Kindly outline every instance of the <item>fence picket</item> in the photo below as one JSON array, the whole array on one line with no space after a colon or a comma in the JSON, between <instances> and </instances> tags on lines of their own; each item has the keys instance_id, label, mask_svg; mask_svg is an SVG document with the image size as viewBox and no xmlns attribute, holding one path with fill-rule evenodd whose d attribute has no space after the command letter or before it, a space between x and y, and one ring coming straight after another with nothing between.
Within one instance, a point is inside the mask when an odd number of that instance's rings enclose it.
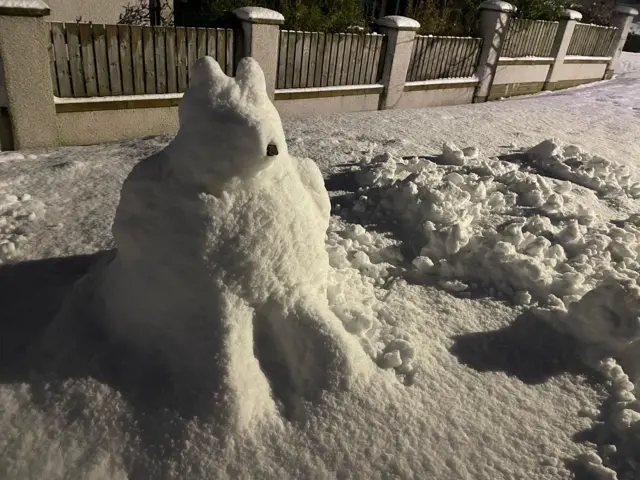
<instances>
[{"instance_id":1,"label":"fence picket","mask_svg":"<svg viewBox=\"0 0 640 480\"><path fill-rule=\"evenodd\" d=\"M312 87L316 86L315 81L316 68L317 54L318 53L317 48L318 35L316 32L312 32L309 37L309 61L307 74L307 78L306 82L308 87Z\"/></svg>"},{"instance_id":2,"label":"fence picket","mask_svg":"<svg viewBox=\"0 0 640 480\"><path fill-rule=\"evenodd\" d=\"M303 32L295 32L295 49L293 71L293 88L302 88L301 81L302 64L304 56L304 45Z\"/></svg>"},{"instance_id":3,"label":"fence picket","mask_svg":"<svg viewBox=\"0 0 640 480\"><path fill-rule=\"evenodd\" d=\"M204 28L197 28L197 58L201 58L206 56L207 40L207 30Z\"/></svg>"},{"instance_id":4,"label":"fence picket","mask_svg":"<svg viewBox=\"0 0 640 480\"><path fill-rule=\"evenodd\" d=\"M322 59L321 80L320 87L328 86L330 74L330 69L332 61L332 46L333 34L327 33L322 33Z\"/></svg>"},{"instance_id":5,"label":"fence picket","mask_svg":"<svg viewBox=\"0 0 640 480\"><path fill-rule=\"evenodd\" d=\"M287 43L287 57L286 61L287 65L285 79L285 88L294 88L293 83L293 77L295 61L295 53L296 37L295 32L289 31Z\"/></svg>"},{"instance_id":6,"label":"fence picket","mask_svg":"<svg viewBox=\"0 0 640 480\"><path fill-rule=\"evenodd\" d=\"M155 55L156 90L159 94L167 93L167 77L166 58L165 27L155 27L154 37L155 47L154 45Z\"/></svg>"},{"instance_id":7,"label":"fence picket","mask_svg":"<svg viewBox=\"0 0 640 480\"><path fill-rule=\"evenodd\" d=\"M121 77L122 81L123 93L126 95L131 95L135 93L133 80L132 61L132 48L131 31L128 25L118 25L119 51Z\"/></svg>"},{"instance_id":8,"label":"fence picket","mask_svg":"<svg viewBox=\"0 0 640 480\"><path fill-rule=\"evenodd\" d=\"M218 62L223 70L226 71L226 61L225 34L224 30L219 29L216 31L217 41L217 52L215 57Z\"/></svg>"},{"instance_id":9,"label":"fence picket","mask_svg":"<svg viewBox=\"0 0 640 480\"><path fill-rule=\"evenodd\" d=\"M316 58L316 65L314 75L314 87L318 87L322 86L322 82L324 71L324 59L325 37L325 33L317 33Z\"/></svg>"},{"instance_id":10,"label":"fence picket","mask_svg":"<svg viewBox=\"0 0 640 480\"><path fill-rule=\"evenodd\" d=\"M176 32L177 65L177 75L178 91L182 92L186 91L188 78L188 65L187 48L186 31L184 27L177 27Z\"/></svg>"},{"instance_id":11,"label":"fence picket","mask_svg":"<svg viewBox=\"0 0 640 480\"><path fill-rule=\"evenodd\" d=\"M55 61L55 54L54 50L53 41L51 41L48 47L48 51L50 72L52 80L53 91L55 96L59 97L60 95L58 84L57 74L56 70ZM50 36L52 35L52 32L49 32Z\"/></svg>"},{"instance_id":12,"label":"fence picket","mask_svg":"<svg viewBox=\"0 0 640 480\"><path fill-rule=\"evenodd\" d=\"M81 50L79 27L79 23L70 23L65 25L66 29L67 46L69 57L69 66L71 77L73 96L78 97L86 97L86 92L83 68L83 64Z\"/></svg>"},{"instance_id":13,"label":"fence picket","mask_svg":"<svg viewBox=\"0 0 640 480\"><path fill-rule=\"evenodd\" d=\"M53 52L55 56L55 67L56 75L52 78L56 84L60 95L64 97L72 96L72 91L67 53L64 24L55 22L51 24L51 31L53 43Z\"/></svg>"},{"instance_id":14,"label":"fence picket","mask_svg":"<svg viewBox=\"0 0 640 480\"><path fill-rule=\"evenodd\" d=\"M176 32L175 28L167 28L165 32L166 63L167 93L174 93L178 92L177 75L176 37Z\"/></svg>"},{"instance_id":15,"label":"fence picket","mask_svg":"<svg viewBox=\"0 0 640 480\"><path fill-rule=\"evenodd\" d=\"M300 78L299 83L301 88L305 88L310 86L308 82L309 72L310 50L310 34L302 31L302 56Z\"/></svg>"},{"instance_id":16,"label":"fence picket","mask_svg":"<svg viewBox=\"0 0 640 480\"><path fill-rule=\"evenodd\" d=\"M145 90L147 94L155 94L156 92L155 52L154 41L154 27L144 26L142 30L142 35L144 58L145 86Z\"/></svg>"},{"instance_id":17,"label":"fence picket","mask_svg":"<svg viewBox=\"0 0 640 480\"><path fill-rule=\"evenodd\" d=\"M92 26L94 49L98 87L98 92L99 96L110 96L109 70L106 40L105 26L101 24L93 24Z\"/></svg>"},{"instance_id":18,"label":"fence picket","mask_svg":"<svg viewBox=\"0 0 640 480\"><path fill-rule=\"evenodd\" d=\"M360 78L363 64L364 48L364 43L365 35L356 35L355 63L354 61L353 75L351 79L351 84L361 84Z\"/></svg>"},{"instance_id":19,"label":"fence picket","mask_svg":"<svg viewBox=\"0 0 640 480\"><path fill-rule=\"evenodd\" d=\"M286 51L288 44L288 31L281 30L279 38L278 63L277 72L276 89L285 89L285 78L287 65L286 61L287 59L287 55Z\"/></svg>"},{"instance_id":20,"label":"fence picket","mask_svg":"<svg viewBox=\"0 0 640 480\"><path fill-rule=\"evenodd\" d=\"M107 53L109 72L110 95L122 95L121 64L119 53L119 48L118 29L116 25L105 25L107 48Z\"/></svg>"},{"instance_id":21,"label":"fence picket","mask_svg":"<svg viewBox=\"0 0 640 480\"><path fill-rule=\"evenodd\" d=\"M79 27L80 34L81 50L85 87L87 95L91 97L98 96L98 86L96 76L96 70L92 30L92 24L80 24Z\"/></svg>"},{"instance_id":22,"label":"fence picket","mask_svg":"<svg viewBox=\"0 0 640 480\"><path fill-rule=\"evenodd\" d=\"M192 27L186 27L187 39L187 60L188 64L187 75L187 86L190 81L191 75L191 71L195 64L197 59L197 32L196 28Z\"/></svg>"},{"instance_id":23,"label":"fence picket","mask_svg":"<svg viewBox=\"0 0 640 480\"><path fill-rule=\"evenodd\" d=\"M380 79L380 72L384 63L384 58L383 58L386 53L386 36L378 35L376 37L375 48L375 52L373 56L373 62L371 75L370 79L369 84L377 84Z\"/></svg>"},{"instance_id":24,"label":"fence picket","mask_svg":"<svg viewBox=\"0 0 640 480\"><path fill-rule=\"evenodd\" d=\"M225 47L226 47L225 53L226 61L226 73L229 75L235 75L235 62L234 39L234 33L232 29L226 29Z\"/></svg>"},{"instance_id":25,"label":"fence picket","mask_svg":"<svg viewBox=\"0 0 640 480\"><path fill-rule=\"evenodd\" d=\"M140 26L131 26L131 33L132 55L132 65L135 94L144 94L145 92L144 57L142 27Z\"/></svg>"},{"instance_id":26,"label":"fence picket","mask_svg":"<svg viewBox=\"0 0 640 480\"><path fill-rule=\"evenodd\" d=\"M362 67L360 72L359 83L364 85L368 83L368 70L370 66L371 62L371 53L373 42L373 37L370 35L365 35L363 38L363 45L364 51L362 61Z\"/></svg>"}]
</instances>

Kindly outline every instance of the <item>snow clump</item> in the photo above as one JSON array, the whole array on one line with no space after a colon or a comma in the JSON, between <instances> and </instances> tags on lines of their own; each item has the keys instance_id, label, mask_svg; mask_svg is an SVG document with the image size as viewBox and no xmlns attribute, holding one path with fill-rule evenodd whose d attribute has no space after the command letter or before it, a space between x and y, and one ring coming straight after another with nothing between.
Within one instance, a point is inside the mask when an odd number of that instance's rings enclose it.
<instances>
[{"instance_id":1,"label":"snow clump","mask_svg":"<svg viewBox=\"0 0 640 480\"><path fill-rule=\"evenodd\" d=\"M618 224L602 221L580 203L573 190L576 183L601 192L634 196L637 186L623 168L605 160L582 152L576 146L560 147L552 141L547 141L528 151L527 156L547 168L554 164L555 179L526 171L517 164L503 160L480 158L476 149L462 149L446 143L438 163L422 157L402 158L386 153L371 159L356 177L361 189L354 210L365 221L386 222L399 228L402 239L414 253L411 261L416 273L426 278L434 278L450 291L462 292L469 286L482 286L521 305L530 305L557 312L570 312L570 320L586 339L602 343L615 351L640 340L640 296L635 294L640 273L640 225L634 216ZM595 319L583 312L582 308L593 309L593 295L579 303L590 292L608 293L595 303L614 312ZM612 288L622 288L624 300L602 305ZM566 180L558 180L560 170Z\"/></svg>"}]
</instances>

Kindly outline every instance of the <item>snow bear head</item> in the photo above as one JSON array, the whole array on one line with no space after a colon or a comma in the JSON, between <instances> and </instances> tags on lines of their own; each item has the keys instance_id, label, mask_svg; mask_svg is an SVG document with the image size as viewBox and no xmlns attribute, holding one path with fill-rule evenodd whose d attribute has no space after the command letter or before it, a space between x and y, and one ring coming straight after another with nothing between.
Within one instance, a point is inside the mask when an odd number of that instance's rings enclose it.
<instances>
[{"instance_id":1,"label":"snow bear head","mask_svg":"<svg viewBox=\"0 0 640 480\"><path fill-rule=\"evenodd\" d=\"M168 150L175 168L181 177L202 184L223 182L231 177L247 177L259 172L287 153L287 146L279 114L268 96L263 71L253 58L244 58L239 62L235 78L226 76L216 60L208 56L199 59L190 72L190 84L179 107L179 132Z\"/></svg>"}]
</instances>

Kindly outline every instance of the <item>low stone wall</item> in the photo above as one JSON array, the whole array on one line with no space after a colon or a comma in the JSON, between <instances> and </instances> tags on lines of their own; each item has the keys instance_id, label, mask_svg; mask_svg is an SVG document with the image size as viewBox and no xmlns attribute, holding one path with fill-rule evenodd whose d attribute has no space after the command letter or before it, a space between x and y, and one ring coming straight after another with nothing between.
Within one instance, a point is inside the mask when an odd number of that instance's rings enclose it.
<instances>
[{"instance_id":1,"label":"low stone wall","mask_svg":"<svg viewBox=\"0 0 640 480\"><path fill-rule=\"evenodd\" d=\"M591 83L607 79L605 74L610 58L588 57L566 57L562 65L558 65L558 69L557 80L548 84L547 90L556 90L573 87L588 83Z\"/></svg>"},{"instance_id":2,"label":"low stone wall","mask_svg":"<svg viewBox=\"0 0 640 480\"><path fill-rule=\"evenodd\" d=\"M403 94L396 106L398 108L421 108L441 106L467 104L472 103L475 90L478 82L477 79L460 79L459 81L437 82L412 82L405 85Z\"/></svg>"},{"instance_id":3,"label":"low stone wall","mask_svg":"<svg viewBox=\"0 0 640 480\"><path fill-rule=\"evenodd\" d=\"M71 101L58 99L56 106L56 122L59 145L83 145L108 142L154 135L172 134L178 131L178 105L181 99L181 94L170 97L150 96L143 98L124 97L109 100L101 99L77 101Z\"/></svg>"},{"instance_id":4,"label":"low stone wall","mask_svg":"<svg viewBox=\"0 0 640 480\"><path fill-rule=\"evenodd\" d=\"M348 88L344 87L279 90L275 90L275 105L282 116L300 116L309 114L310 112L327 114L345 112L371 111L379 109L380 96L385 88L381 85L368 85Z\"/></svg>"},{"instance_id":5,"label":"low stone wall","mask_svg":"<svg viewBox=\"0 0 640 480\"><path fill-rule=\"evenodd\" d=\"M535 58L509 59L501 58L498 63L493 82L489 94L488 100L494 100L507 97L525 95L537 93L543 90L551 66L554 60L553 58Z\"/></svg>"}]
</instances>

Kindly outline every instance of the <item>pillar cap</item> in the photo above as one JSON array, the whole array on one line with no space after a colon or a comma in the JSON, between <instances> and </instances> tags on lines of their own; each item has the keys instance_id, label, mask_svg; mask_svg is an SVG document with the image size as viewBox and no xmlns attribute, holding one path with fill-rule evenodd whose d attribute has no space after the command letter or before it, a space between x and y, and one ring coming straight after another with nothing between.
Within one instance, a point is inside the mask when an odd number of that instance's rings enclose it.
<instances>
[{"instance_id":1,"label":"pillar cap","mask_svg":"<svg viewBox=\"0 0 640 480\"><path fill-rule=\"evenodd\" d=\"M500 0L486 0L478 7L480 10L484 10L497 11L509 13L517 13L517 7L507 2Z\"/></svg>"},{"instance_id":2,"label":"pillar cap","mask_svg":"<svg viewBox=\"0 0 640 480\"><path fill-rule=\"evenodd\" d=\"M0 15L5 16L41 17L50 15L50 8L43 0L0 0Z\"/></svg>"},{"instance_id":3,"label":"pillar cap","mask_svg":"<svg viewBox=\"0 0 640 480\"><path fill-rule=\"evenodd\" d=\"M561 17L561 18L565 20L569 20L580 21L583 17L583 15L579 12L574 10L568 9L566 10L565 10Z\"/></svg>"},{"instance_id":4,"label":"pillar cap","mask_svg":"<svg viewBox=\"0 0 640 480\"><path fill-rule=\"evenodd\" d=\"M398 30L411 31L417 31L420 27L420 23L413 19L403 16L394 15L382 17L375 22L379 26L390 28Z\"/></svg>"},{"instance_id":5,"label":"pillar cap","mask_svg":"<svg viewBox=\"0 0 640 480\"><path fill-rule=\"evenodd\" d=\"M618 14L625 14L631 16L635 16L639 14L639 12L637 9L627 5L618 5L614 7L614 12Z\"/></svg>"},{"instance_id":6,"label":"pillar cap","mask_svg":"<svg viewBox=\"0 0 640 480\"><path fill-rule=\"evenodd\" d=\"M235 9L233 12L236 17L243 21L259 24L265 24L280 25L284 24L285 20L284 16L279 12L263 7L248 6Z\"/></svg>"}]
</instances>

